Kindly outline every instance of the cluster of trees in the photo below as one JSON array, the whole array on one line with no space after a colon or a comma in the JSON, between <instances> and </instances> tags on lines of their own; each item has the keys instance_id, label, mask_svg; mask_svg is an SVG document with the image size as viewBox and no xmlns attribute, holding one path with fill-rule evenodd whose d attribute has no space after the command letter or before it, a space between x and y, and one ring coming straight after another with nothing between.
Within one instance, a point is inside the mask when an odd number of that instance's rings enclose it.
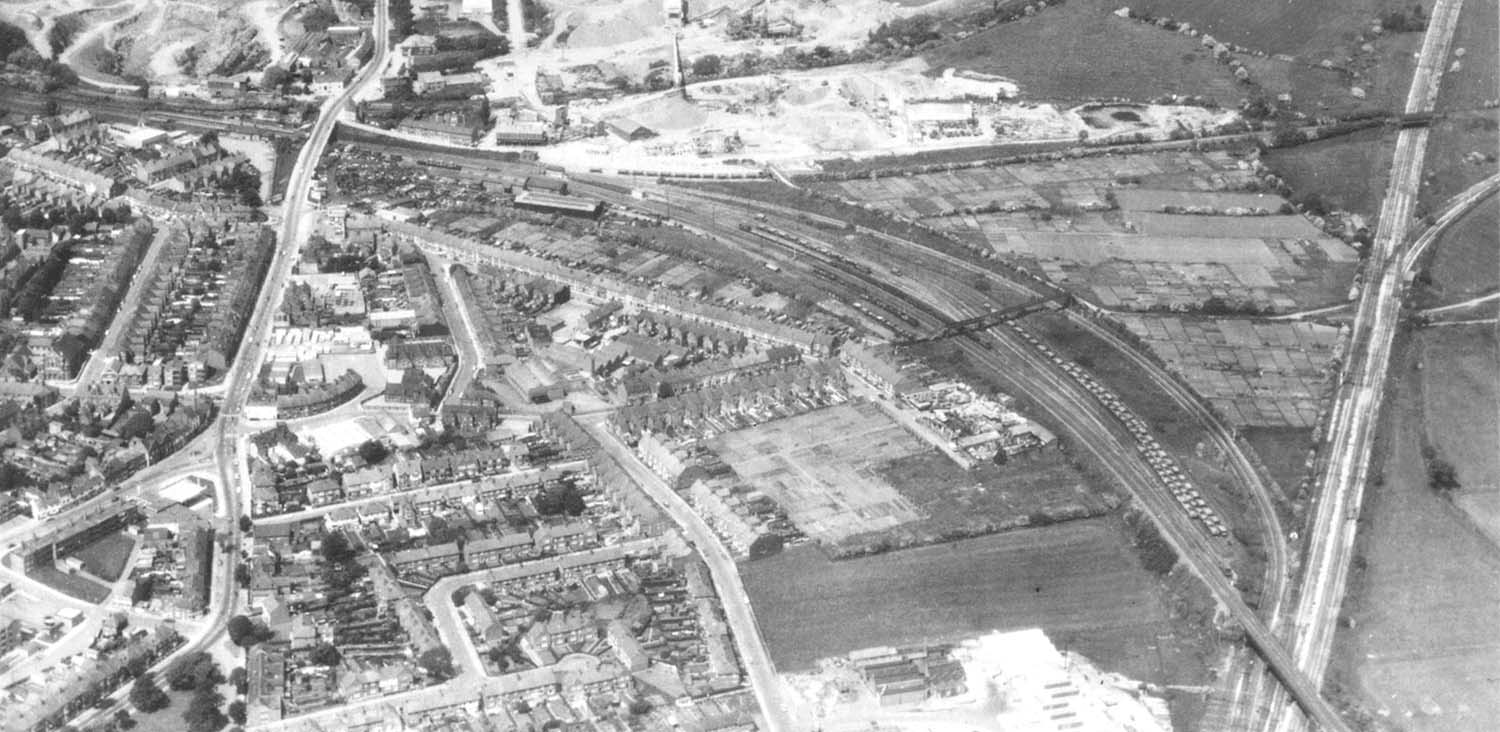
<instances>
[{"instance_id":1,"label":"cluster of trees","mask_svg":"<svg viewBox=\"0 0 1500 732\"><path fill-rule=\"evenodd\" d=\"M1381 26L1385 31L1396 33L1425 31L1428 19L1423 8L1420 4L1414 4L1409 11L1393 10L1388 12L1381 17Z\"/></svg>"},{"instance_id":2,"label":"cluster of trees","mask_svg":"<svg viewBox=\"0 0 1500 732\"><path fill-rule=\"evenodd\" d=\"M82 17L75 13L70 13L57 18L48 34L48 42L54 58L60 55L73 43L84 26Z\"/></svg>"},{"instance_id":3,"label":"cluster of trees","mask_svg":"<svg viewBox=\"0 0 1500 732\"><path fill-rule=\"evenodd\" d=\"M923 12L904 18L899 18L883 23L869 34L869 44L874 47L888 49L892 51L911 51L927 43L939 40L942 36L938 29L939 19Z\"/></svg>"},{"instance_id":4,"label":"cluster of trees","mask_svg":"<svg viewBox=\"0 0 1500 732\"><path fill-rule=\"evenodd\" d=\"M330 6L318 4L300 17L299 21L305 31L309 33L314 33L326 31L331 26L339 24L339 17Z\"/></svg>"},{"instance_id":5,"label":"cluster of trees","mask_svg":"<svg viewBox=\"0 0 1500 732\"><path fill-rule=\"evenodd\" d=\"M261 179L260 173L252 166L248 164L242 164L237 166L226 176L220 182L222 189L234 195L239 204L255 208L262 206L262 199L260 195Z\"/></svg>"},{"instance_id":6,"label":"cluster of trees","mask_svg":"<svg viewBox=\"0 0 1500 732\"><path fill-rule=\"evenodd\" d=\"M77 76L70 68L54 59L44 58L30 43L23 30L14 25L0 21L0 60L20 68L38 73L38 82L34 86L40 91L50 92L77 83Z\"/></svg>"},{"instance_id":7,"label":"cluster of trees","mask_svg":"<svg viewBox=\"0 0 1500 732\"><path fill-rule=\"evenodd\" d=\"M448 649L440 647L426 651L418 657L418 665L422 667L429 677L437 681L443 681L453 677L455 673L452 663L451 653Z\"/></svg>"},{"instance_id":8,"label":"cluster of trees","mask_svg":"<svg viewBox=\"0 0 1500 732\"><path fill-rule=\"evenodd\" d=\"M227 631L232 642L240 647L247 648L269 640L275 635L268 627L261 623L256 622L244 615L234 615L227 624Z\"/></svg>"},{"instance_id":9,"label":"cluster of trees","mask_svg":"<svg viewBox=\"0 0 1500 732\"><path fill-rule=\"evenodd\" d=\"M134 683L128 697L131 704L141 712L149 714L165 708L170 705L170 698L159 686L153 674L147 672L139 676Z\"/></svg>"},{"instance_id":10,"label":"cluster of trees","mask_svg":"<svg viewBox=\"0 0 1500 732\"><path fill-rule=\"evenodd\" d=\"M582 514L587 509L583 494L576 483L569 481L539 491L533 499L533 504L540 515L553 516L565 514L576 517Z\"/></svg>"},{"instance_id":11,"label":"cluster of trees","mask_svg":"<svg viewBox=\"0 0 1500 732\"><path fill-rule=\"evenodd\" d=\"M321 551L325 564L323 570L324 578L332 595L341 596L348 594L355 583L366 574L366 569L355 561L357 552L342 531L335 531L324 535L321 544Z\"/></svg>"},{"instance_id":12,"label":"cluster of trees","mask_svg":"<svg viewBox=\"0 0 1500 732\"><path fill-rule=\"evenodd\" d=\"M182 716L187 732L217 732L230 721L220 709L224 700L216 687L226 680L217 664L207 652L200 651L185 657L167 672L166 679L169 687L178 691L189 691L193 694ZM129 695L130 702L141 712L153 713L169 706L170 698L150 673L142 673L135 682Z\"/></svg>"},{"instance_id":13,"label":"cluster of trees","mask_svg":"<svg viewBox=\"0 0 1500 732\"><path fill-rule=\"evenodd\" d=\"M388 11L391 29L392 41L398 43L413 33L415 20L411 0L389 0Z\"/></svg>"}]
</instances>

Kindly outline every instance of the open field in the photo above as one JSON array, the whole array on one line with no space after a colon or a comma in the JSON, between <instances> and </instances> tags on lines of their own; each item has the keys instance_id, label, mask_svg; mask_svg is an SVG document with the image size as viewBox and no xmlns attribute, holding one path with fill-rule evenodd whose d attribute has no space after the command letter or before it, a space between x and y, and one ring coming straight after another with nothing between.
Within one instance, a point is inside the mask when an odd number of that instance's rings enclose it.
<instances>
[{"instance_id":1,"label":"open field","mask_svg":"<svg viewBox=\"0 0 1500 732\"><path fill-rule=\"evenodd\" d=\"M1500 195L1491 195L1444 232L1439 240L1434 243L1427 270L1432 283L1423 290L1424 306L1434 306L1459 302L1491 291L1500 286L1500 247L1497 243L1496 232L1500 230Z\"/></svg>"},{"instance_id":2,"label":"open field","mask_svg":"<svg viewBox=\"0 0 1500 732\"><path fill-rule=\"evenodd\" d=\"M858 536L845 543L851 552L858 552L860 541L870 546L918 546L966 536L976 536L1028 525L1042 525L1108 513L1120 504L1121 498L1107 488L1094 487L1068 460L1059 448L1024 453L1002 466L984 462L967 472L935 450L890 461L879 467L879 473L923 514L923 518L876 536Z\"/></svg>"},{"instance_id":3,"label":"open field","mask_svg":"<svg viewBox=\"0 0 1500 732\"><path fill-rule=\"evenodd\" d=\"M887 530L922 517L919 509L878 474L877 466L884 461L920 453L928 448L870 402L855 402L827 408L717 436L708 445L750 485L762 491L786 509L791 520L810 537L834 545L854 534Z\"/></svg>"},{"instance_id":4,"label":"open field","mask_svg":"<svg viewBox=\"0 0 1500 732\"><path fill-rule=\"evenodd\" d=\"M929 225L1019 262L1105 307L1133 310L1194 309L1215 297L1231 306L1271 312L1325 304L1344 297L1357 262L1355 249L1323 233L1301 215L1279 213L1287 203L1278 196L1251 192L1258 182L1241 160L1228 152L1172 153L1103 157L814 184L818 190L848 200L872 204L902 216L923 219ZM1182 209L1217 212L1256 209L1269 214L1254 216L1183 214ZM1111 210L1111 198L1119 199L1120 210Z\"/></svg>"},{"instance_id":5,"label":"open field","mask_svg":"<svg viewBox=\"0 0 1500 732\"><path fill-rule=\"evenodd\" d=\"M1328 373L1340 335L1337 327L1301 322L1263 322L1244 319L1198 319L1169 316L1120 315L1121 322L1145 342L1231 425L1274 427L1312 427L1316 421L1329 384Z\"/></svg>"},{"instance_id":6,"label":"open field","mask_svg":"<svg viewBox=\"0 0 1500 732\"><path fill-rule=\"evenodd\" d=\"M1144 680L1191 683L1196 674L1167 621L1168 612L1156 578L1142 569L1112 521L1100 519L1008 533L834 563L807 546L740 566L773 659L781 672L811 669L817 659L876 645L951 640L995 629L1043 628L1064 648L1081 652L1104 667Z\"/></svg>"},{"instance_id":7,"label":"open field","mask_svg":"<svg viewBox=\"0 0 1500 732\"><path fill-rule=\"evenodd\" d=\"M112 532L73 554L82 561L85 569L96 577L113 582L119 578L135 544L134 538L121 532Z\"/></svg>"},{"instance_id":8,"label":"open field","mask_svg":"<svg viewBox=\"0 0 1500 732\"><path fill-rule=\"evenodd\" d=\"M1331 680L1374 713L1385 713L1410 732L1479 732L1500 729L1500 690L1493 681L1500 672L1500 641L1493 631L1494 609L1500 605L1500 549L1447 500L1430 489L1421 452L1423 438L1422 373L1414 368L1419 357L1430 364L1433 359L1416 351L1429 341L1425 332L1414 341L1405 339L1393 356L1393 395L1383 420L1374 466L1382 477L1367 494L1350 585L1336 642Z\"/></svg>"},{"instance_id":9,"label":"open field","mask_svg":"<svg viewBox=\"0 0 1500 732\"><path fill-rule=\"evenodd\" d=\"M1003 24L924 54L924 60L934 69L957 67L1002 75L1019 83L1026 98L1072 101L1119 97L1143 102L1169 94L1204 96L1227 106L1237 105L1247 89L1236 81L1229 66L1219 64L1197 40L1112 15L1118 3L1077 1L1043 9L1034 16Z\"/></svg>"},{"instance_id":10,"label":"open field","mask_svg":"<svg viewBox=\"0 0 1500 732\"><path fill-rule=\"evenodd\" d=\"M1184 21L1216 38L1270 54L1283 54L1297 58L1297 63L1286 65L1294 103L1299 109L1337 112L1360 107L1399 107L1410 71L1410 53L1420 41L1418 32L1378 36L1370 31L1379 13L1404 4L1376 0L1353 0L1341 3L1326 3L1315 0L1143 0L1129 4L1133 11ZM1348 81L1317 67L1325 59L1358 75ZM1347 90L1355 83L1366 89L1366 100L1355 99ZM1374 47L1367 51L1362 48L1367 40Z\"/></svg>"},{"instance_id":11,"label":"open field","mask_svg":"<svg viewBox=\"0 0 1500 732\"><path fill-rule=\"evenodd\" d=\"M1373 221L1383 197L1395 140L1395 136L1378 128L1288 148L1268 150L1263 157L1264 162L1291 187L1295 201L1316 193L1330 210L1345 210L1363 215Z\"/></svg>"},{"instance_id":12,"label":"open field","mask_svg":"<svg viewBox=\"0 0 1500 732\"><path fill-rule=\"evenodd\" d=\"M1466 0L1461 9L1453 40L1453 54L1463 49L1463 57L1454 59L1460 66L1444 74L1437 101L1438 110L1455 113L1435 121L1430 135L1425 170L1427 180L1419 199L1431 208L1440 208L1443 201L1496 171L1499 166L1493 156L1500 148L1500 110L1470 111L1500 97L1500 43L1495 42L1500 33L1500 4L1495 0Z\"/></svg>"},{"instance_id":13,"label":"open field","mask_svg":"<svg viewBox=\"0 0 1500 732\"><path fill-rule=\"evenodd\" d=\"M1309 473L1307 461L1314 446L1312 439L1312 430L1300 428L1249 427L1240 431L1252 448L1269 475L1288 496L1294 495L1302 481Z\"/></svg>"},{"instance_id":14,"label":"open field","mask_svg":"<svg viewBox=\"0 0 1500 732\"><path fill-rule=\"evenodd\" d=\"M1208 191L1241 187L1251 183L1254 175L1238 166L1236 157L1227 152L1217 151L1208 153L1174 152L1121 156L1101 156L904 176L896 176L814 184L814 188L835 196L878 206L911 218L950 215L965 207L992 207L1006 211L1031 206L1073 209L1105 206L1105 191L1123 179L1138 180L1143 187Z\"/></svg>"},{"instance_id":15,"label":"open field","mask_svg":"<svg viewBox=\"0 0 1500 732\"><path fill-rule=\"evenodd\" d=\"M109 595L109 588L80 575L65 573L53 567L43 567L37 569L31 574L32 578L68 595L93 604L103 602Z\"/></svg>"},{"instance_id":16,"label":"open field","mask_svg":"<svg viewBox=\"0 0 1500 732\"><path fill-rule=\"evenodd\" d=\"M1427 439L1441 457L1455 466L1462 489L1455 496L1455 501L1496 545L1500 547L1500 457L1495 450L1500 441L1500 353L1494 326L1460 326L1428 329L1422 332L1422 374L1423 411Z\"/></svg>"},{"instance_id":17,"label":"open field","mask_svg":"<svg viewBox=\"0 0 1500 732\"><path fill-rule=\"evenodd\" d=\"M1127 361L1112 347L1060 316L1045 313L1025 317L1020 324L1047 341L1061 357L1074 360L1087 369L1150 426L1163 446L1175 452L1190 453L1202 436L1193 418L1174 404L1132 364Z\"/></svg>"}]
</instances>

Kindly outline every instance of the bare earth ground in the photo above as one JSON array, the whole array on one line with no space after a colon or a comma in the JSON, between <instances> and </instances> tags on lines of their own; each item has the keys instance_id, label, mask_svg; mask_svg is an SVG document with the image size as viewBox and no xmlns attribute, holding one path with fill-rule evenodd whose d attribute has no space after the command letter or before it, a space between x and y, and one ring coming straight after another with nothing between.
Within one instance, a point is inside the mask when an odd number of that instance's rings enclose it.
<instances>
[{"instance_id":1,"label":"bare earth ground","mask_svg":"<svg viewBox=\"0 0 1500 732\"><path fill-rule=\"evenodd\" d=\"M1393 359L1394 385L1375 465L1383 475L1383 484L1372 485L1361 520L1358 551L1338 637L1331 679L1351 696L1363 699L1370 712L1388 714L1392 725L1417 732L1479 732L1500 729L1500 641L1494 633L1494 609L1500 606L1500 550L1453 503L1429 489L1421 452L1424 373L1413 368L1418 357L1429 366L1446 357L1447 334L1431 339L1429 330L1401 347ZM1442 425L1450 417L1431 411L1432 399L1480 401L1482 395L1470 392L1465 395L1428 395L1428 415ZM1494 415L1494 388L1488 392L1490 415Z\"/></svg>"},{"instance_id":2,"label":"bare earth ground","mask_svg":"<svg viewBox=\"0 0 1500 732\"><path fill-rule=\"evenodd\" d=\"M1079 651L1107 668L1144 680L1190 683L1197 673L1174 650L1176 641L1158 642L1172 633L1156 578L1141 568L1111 520L1101 518L832 563L809 545L740 566L775 664L784 672L811 669L817 659L871 646L957 639L994 629L1041 627L1067 648Z\"/></svg>"},{"instance_id":3,"label":"bare earth ground","mask_svg":"<svg viewBox=\"0 0 1500 732\"><path fill-rule=\"evenodd\" d=\"M886 529L920 518L917 508L880 475L876 467L887 460L923 452L927 448L871 402L853 402L721 435L710 441L710 447L748 483L769 495L786 509L791 520L812 538L835 545L853 534Z\"/></svg>"}]
</instances>

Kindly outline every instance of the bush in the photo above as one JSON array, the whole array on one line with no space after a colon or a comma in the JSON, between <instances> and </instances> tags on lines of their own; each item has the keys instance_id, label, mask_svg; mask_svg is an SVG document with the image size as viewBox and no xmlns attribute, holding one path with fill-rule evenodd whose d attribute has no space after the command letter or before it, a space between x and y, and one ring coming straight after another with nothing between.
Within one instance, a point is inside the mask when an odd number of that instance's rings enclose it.
<instances>
[{"instance_id":1,"label":"bush","mask_svg":"<svg viewBox=\"0 0 1500 732\"><path fill-rule=\"evenodd\" d=\"M1127 523L1131 525L1134 531L1134 542L1144 568L1162 577L1168 575L1179 560L1175 550L1161 535L1153 522L1147 517L1138 513L1127 516Z\"/></svg>"},{"instance_id":2,"label":"bush","mask_svg":"<svg viewBox=\"0 0 1500 732\"><path fill-rule=\"evenodd\" d=\"M723 73L724 65L721 57L714 54L710 54L695 59L692 65L692 75L697 78L713 78L718 76Z\"/></svg>"}]
</instances>

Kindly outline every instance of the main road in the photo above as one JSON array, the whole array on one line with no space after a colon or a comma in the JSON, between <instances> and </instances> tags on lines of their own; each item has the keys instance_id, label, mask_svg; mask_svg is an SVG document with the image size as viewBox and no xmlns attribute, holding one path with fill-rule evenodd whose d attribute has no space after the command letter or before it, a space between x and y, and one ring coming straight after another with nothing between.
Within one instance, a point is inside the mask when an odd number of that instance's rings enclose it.
<instances>
[{"instance_id":1,"label":"main road","mask_svg":"<svg viewBox=\"0 0 1500 732\"><path fill-rule=\"evenodd\" d=\"M1405 128L1399 133L1388 185L1366 267L1366 283L1359 297L1347 359L1339 374L1340 384L1331 415L1325 453L1327 462L1318 479L1318 499L1310 532L1309 550L1295 610L1291 641L1298 666L1315 683L1322 684L1330 658L1336 625L1345 589L1378 418L1384 395L1391 348L1398 328L1407 266L1416 259L1407 257L1407 242L1424 163L1428 128ZM1463 0L1438 0L1431 13L1404 110L1407 114L1432 112ZM1305 719L1290 710L1279 717L1278 729L1301 728Z\"/></svg>"},{"instance_id":2,"label":"main road","mask_svg":"<svg viewBox=\"0 0 1500 732\"><path fill-rule=\"evenodd\" d=\"M201 633L152 668L159 673L179 657L213 647L225 638L228 621L239 602L234 573L241 538L238 524L243 499L248 499L249 485L238 485L240 473L236 446L241 444L242 412L259 370L275 311L279 306L286 280L300 255L307 197L319 161L338 118L349 99L374 80L388 53L388 10L386 0L378 0L373 33L377 49L371 61L364 66L354 82L322 105L319 117L299 155L288 185L279 244L233 364L225 377L224 400L217 421L208 431L214 441L213 459L218 477L216 488L215 521L220 538L214 561L209 613ZM113 715L114 710L90 709L76 721L86 722L100 712ZM129 685L115 692L116 708L121 707Z\"/></svg>"}]
</instances>

